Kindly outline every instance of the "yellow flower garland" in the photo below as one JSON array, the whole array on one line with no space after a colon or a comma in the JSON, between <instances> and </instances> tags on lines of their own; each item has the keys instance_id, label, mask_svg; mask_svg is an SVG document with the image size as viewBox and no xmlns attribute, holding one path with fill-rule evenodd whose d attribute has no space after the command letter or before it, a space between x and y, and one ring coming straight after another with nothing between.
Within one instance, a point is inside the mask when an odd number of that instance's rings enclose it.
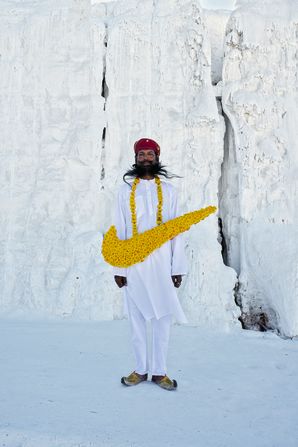
<instances>
[{"instance_id":1,"label":"yellow flower garland","mask_svg":"<svg viewBox=\"0 0 298 447\"><path fill-rule=\"evenodd\" d=\"M135 201L135 192L138 181L134 181L133 188L130 198L130 207L132 216L133 234L131 238L126 240L119 240L115 226L111 226L104 236L102 247L102 253L105 261L113 266L125 268L144 261L152 252L160 247L166 242L172 239L181 233L186 231L194 224L199 222L215 212L217 208L215 206L211 206L194 211L162 223L162 198L161 185L156 182L160 189L158 200L157 221L157 226L140 234L137 231L137 227Z\"/></svg>"},{"instance_id":2,"label":"yellow flower garland","mask_svg":"<svg viewBox=\"0 0 298 447\"><path fill-rule=\"evenodd\" d=\"M132 228L132 233L134 237L138 234L137 227L136 206L135 202L135 198L136 188L140 181L140 180L137 176L134 181L132 186L132 190L130 194L130 208L131 212ZM161 183L160 179L157 175L155 178L155 182L157 186L157 194L158 198L157 215L156 222L158 226L162 224L162 213L163 199Z\"/></svg>"}]
</instances>

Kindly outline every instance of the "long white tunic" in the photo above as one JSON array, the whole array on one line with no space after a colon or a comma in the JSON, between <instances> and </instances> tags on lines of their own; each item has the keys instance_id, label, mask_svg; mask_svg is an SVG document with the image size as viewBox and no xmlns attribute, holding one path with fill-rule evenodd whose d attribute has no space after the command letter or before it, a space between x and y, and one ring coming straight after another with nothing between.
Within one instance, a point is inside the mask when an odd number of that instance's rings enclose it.
<instances>
[{"instance_id":1,"label":"long white tunic","mask_svg":"<svg viewBox=\"0 0 298 447\"><path fill-rule=\"evenodd\" d=\"M171 275L185 275L187 271L187 266L184 248L183 235L179 235L172 240L167 242L148 256L144 261L127 268L114 268L114 274L127 277L127 286L123 287L125 313L127 313L127 299L132 299L146 320L153 318L160 318L166 315L173 315L178 322L188 322L180 305ZM135 198L136 202L137 227L139 234L156 226L156 218L158 199L155 179L149 180L140 179L140 183L137 185ZM129 200L132 187L124 183L119 190L115 213L115 224L119 239L129 239L132 235L131 213ZM178 216L177 193L173 185L162 181L163 204L162 213L163 223Z\"/></svg>"}]
</instances>

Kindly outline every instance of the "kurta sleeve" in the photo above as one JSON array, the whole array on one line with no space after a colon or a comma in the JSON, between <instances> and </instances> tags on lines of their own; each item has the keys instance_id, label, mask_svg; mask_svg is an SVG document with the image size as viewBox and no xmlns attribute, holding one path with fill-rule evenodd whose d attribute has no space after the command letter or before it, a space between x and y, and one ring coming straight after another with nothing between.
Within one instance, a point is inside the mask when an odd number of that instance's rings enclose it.
<instances>
[{"instance_id":1,"label":"kurta sleeve","mask_svg":"<svg viewBox=\"0 0 298 447\"><path fill-rule=\"evenodd\" d=\"M126 224L125 211L125 204L123 196L120 191L119 191L116 202L116 205L114 211L114 224L116 228L118 237L122 240L126 240L127 238ZM127 273L126 270L128 269L117 267L113 267L114 275L126 277Z\"/></svg>"},{"instance_id":2,"label":"kurta sleeve","mask_svg":"<svg viewBox=\"0 0 298 447\"><path fill-rule=\"evenodd\" d=\"M171 240L172 257L171 274L174 275L185 275L187 272L187 261L185 251L184 234L180 234ZM177 193L176 189L173 188L171 196L172 197L171 204L171 219L172 219L181 215L179 211Z\"/></svg>"}]
</instances>

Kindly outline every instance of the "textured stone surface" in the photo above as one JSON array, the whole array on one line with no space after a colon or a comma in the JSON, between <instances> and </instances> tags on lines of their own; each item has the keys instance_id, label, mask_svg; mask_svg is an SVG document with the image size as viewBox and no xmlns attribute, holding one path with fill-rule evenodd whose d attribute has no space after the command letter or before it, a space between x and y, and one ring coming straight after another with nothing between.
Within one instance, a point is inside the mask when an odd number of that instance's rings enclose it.
<instances>
[{"instance_id":1,"label":"textured stone surface","mask_svg":"<svg viewBox=\"0 0 298 447\"><path fill-rule=\"evenodd\" d=\"M107 3L70 0L66 2L1 2L1 101L3 113L0 121L2 138L1 199L3 212L1 219L1 280L2 291L1 312L33 312L99 319L121 317L121 297L113 282L111 268L105 265L99 255L101 235L113 221L112 212L115 194L124 172L133 161L132 145L135 139L147 135L158 140L162 148L162 161L184 179L173 181L180 190L182 212L217 203L217 191L223 152L224 123L218 113L210 78L210 47L202 11L197 1L132 1ZM186 237L190 270L180 295L190 321L223 326L233 325L237 313L233 293L236 276L234 270L223 265L220 245L217 240L218 231L216 215L191 230Z\"/></svg>"},{"instance_id":2,"label":"textured stone surface","mask_svg":"<svg viewBox=\"0 0 298 447\"><path fill-rule=\"evenodd\" d=\"M92 24L89 1L44 2L1 2L1 73L0 88L1 114L0 123L1 141L1 221L1 312L21 310L68 315L102 316L108 314L112 317L111 307L98 292L100 288L100 265L98 259L98 233L101 211L98 199L99 179L99 158L102 128L104 124L103 101L101 94L104 25L102 20Z\"/></svg>"},{"instance_id":3,"label":"textured stone surface","mask_svg":"<svg viewBox=\"0 0 298 447\"><path fill-rule=\"evenodd\" d=\"M223 107L231 123L229 150L225 158L221 203L222 215L228 250L228 263L238 271L240 284L237 298L243 309L243 321L247 327L272 327L289 336L298 335L298 244L297 183L298 161L297 128L297 77L298 7L297 2L289 0L269 2L249 2L232 14L227 31L223 77Z\"/></svg>"},{"instance_id":4,"label":"textured stone surface","mask_svg":"<svg viewBox=\"0 0 298 447\"><path fill-rule=\"evenodd\" d=\"M218 111L211 85L210 68L210 46L203 14L198 1L181 1L172 4L166 1L116 2L109 11L106 82L109 88L106 111L108 124L106 144L105 171L106 175L103 183L112 205L114 189L122 183L122 175L133 161L132 142L145 135L161 142L161 160L172 171L184 177L173 182L180 191L181 212L186 212L212 204L217 205L218 182L221 172L220 168L223 157L224 122ZM216 216L211 216L190 231L185 238L188 246L189 272L180 294L182 303L190 321L203 324L226 326L233 324L238 311L234 303L233 290L236 278L235 272L222 263L221 247L217 240L218 229Z\"/></svg>"},{"instance_id":5,"label":"textured stone surface","mask_svg":"<svg viewBox=\"0 0 298 447\"><path fill-rule=\"evenodd\" d=\"M228 21L232 11L224 10L212 10L204 9L204 15L207 27L208 33L208 37L210 41L211 47L211 74L212 84L216 85L216 84L222 80L222 70L224 55L224 47L226 27Z\"/></svg>"}]
</instances>

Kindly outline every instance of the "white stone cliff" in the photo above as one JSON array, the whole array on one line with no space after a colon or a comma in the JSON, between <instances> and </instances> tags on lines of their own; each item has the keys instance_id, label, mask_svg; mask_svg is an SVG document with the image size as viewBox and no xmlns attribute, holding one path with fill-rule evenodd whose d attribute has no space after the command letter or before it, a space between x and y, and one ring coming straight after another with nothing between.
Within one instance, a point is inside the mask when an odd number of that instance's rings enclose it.
<instances>
[{"instance_id":1,"label":"white stone cliff","mask_svg":"<svg viewBox=\"0 0 298 447\"><path fill-rule=\"evenodd\" d=\"M239 276L239 287L236 300L242 306L242 319L246 327L270 327L290 336L298 335L298 145L297 140L298 78L298 4L295 0L276 1L248 2L233 12L227 25L223 74L223 108L230 122L230 144L225 156L221 189L221 214L228 250L228 264L234 268Z\"/></svg>"},{"instance_id":2,"label":"white stone cliff","mask_svg":"<svg viewBox=\"0 0 298 447\"><path fill-rule=\"evenodd\" d=\"M297 242L297 149L295 126L297 114L297 7L294 1L274 1L270 7L265 2L243 3L232 14L202 10L198 1L180 0L174 2L159 0L101 2L86 0L13 2L0 0L0 40L1 160L0 278L1 290L0 311L2 315L56 315L75 318L110 319L122 317L121 294L113 281L112 268L104 263L100 253L102 235L112 223L115 195L122 182L122 175L133 162L133 142L144 135L156 139L161 144L161 161L184 178L172 180L180 193L181 213L213 204L219 207L219 212L191 229L185 236L190 271L178 293L190 323L225 328L240 327L239 315L244 327L272 328L287 336L298 335L297 293L298 289Z\"/></svg>"}]
</instances>

